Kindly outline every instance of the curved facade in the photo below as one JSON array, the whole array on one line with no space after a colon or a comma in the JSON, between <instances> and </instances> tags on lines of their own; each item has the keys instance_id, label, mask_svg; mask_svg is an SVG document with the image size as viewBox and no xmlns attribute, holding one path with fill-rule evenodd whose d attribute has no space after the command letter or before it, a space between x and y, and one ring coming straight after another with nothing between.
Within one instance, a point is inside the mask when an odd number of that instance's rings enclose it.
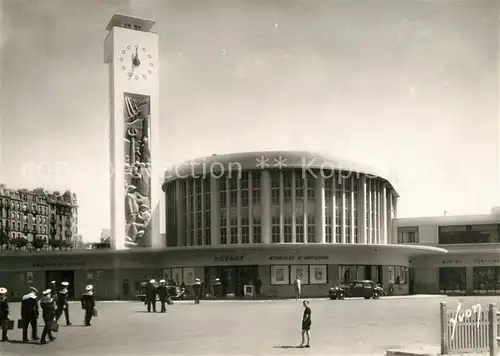
<instances>
[{"instance_id":1,"label":"curved facade","mask_svg":"<svg viewBox=\"0 0 500 356\"><path fill-rule=\"evenodd\" d=\"M389 180L373 170L353 163L307 152L259 152L224 155L216 155L183 163L166 173L165 182L162 187L166 194L166 225L167 247L265 244L386 244L392 242L393 220L397 214L397 193Z\"/></svg>"}]
</instances>

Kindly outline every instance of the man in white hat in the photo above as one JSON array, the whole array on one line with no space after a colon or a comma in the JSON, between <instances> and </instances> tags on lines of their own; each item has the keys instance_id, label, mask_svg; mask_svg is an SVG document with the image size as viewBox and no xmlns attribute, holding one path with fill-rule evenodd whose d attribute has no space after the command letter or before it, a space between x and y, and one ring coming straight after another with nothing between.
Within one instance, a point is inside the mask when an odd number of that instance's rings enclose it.
<instances>
[{"instance_id":1,"label":"man in white hat","mask_svg":"<svg viewBox=\"0 0 500 356\"><path fill-rule=\"evenodd\" d=\"M22 297L21 306L21 317L23 333L23 342L28 342L28 328L31 324L32 331L31 335L33 340L38 340L37 333L37 321L39 314L39 307L37 299L37 294L38 290L34 287L30 287L29 292Z\"/></svg>"},{"instance_id":2,"label":"man in white hat","mask_svg":"<svg viewBox=\"0 0 500 356\"><path fill-rule=\"evenodd\" d=\"M56 321L58 321L64 311L64 313L66 321L66 325L68 326L72 325L72 324L69 319L69 309L68 300L69 296L68 289L69 284L66 280L61 283L61 289L58 293L56 301L57 308L56 317Z\"/></svg>"},{"instance_id":3,"label":"man in white hat","mask_svg":"<svg viewBox=\"0 0 500 356\"><path fill-rule=\"evenodd\" d=\"M195 304L199 304L200 303L201 287L201 282L199 278L196 278L195 281L194 285L193 283L193 288L195 300Z\"/></svg>"},{"instance_id":4,"label":"man in white hat","mask_svg":"<svg viewBox=\"0 0 500 356\"><path fill-rule=\"evenodd\" d=\"M51 290L51 294L52 296L56 296L57 295L58 287L57 289L57 284L55 280L53 280L50 282L49 289Z\"/></svg>"},{"instance_id":5,"label":"man in white hat","mask_svg":"<svg viewBox=\"0 0 500 356\"><path fill-rule=\"evenodd\" d=\"M166 285L166 281L164 279L160 279L160 284L157 289L156 292L158 294L160 302L161 308L161 313L165 313L166 311L166 304L168 297L168 290Z\"/></svg>"},{"instance_id":6,"label":"man in white hat","mask_svg":"<svg viewBox=\"0 0 500 356\"><path fill-rule=\"evenodd\" d=\"M153 312L156 312L156 288L155 283L157 282L153 279L151 279L146 287L146 297L147 311L151 313L151 306L153 310Z\"/></svg>"},{"instance_id":7,"label":"man in white hat","mask_svg":"<svg viewBox=\"0 0 500 356\"><path fill-rule=\"evenodd\" d=\"M87 285L85 289L87 289L86 290L82 297L81 301L82 309L85 310L85 316L84 318L85 326L91 326L91 320L94 313L95 306L95 302L93 290L93 286L91 285Z\"/></svg>"},{"instance_id":8,"label":"man in white hat","mask_svg":"<svg viewBox=\"0 0 500 356\"><path fill-rule=\"evenodd\" d=\"M47 289L42 292L43 296L40 301L40 305L42 310L42 317L44 321L44 326L42 334L40 344L46 344L46 337L48 336L50 341L54 341L55 337L52 334L52 325L55 321L56 314L54 306L54 301L51 296L51 289Z\"/></svg>"},{"instance_id":9,"label":"man in white hat","mask_svg":"<svg viewBox=\"0 0 500 356\"><path fill-rule=\"evenodd\" d=\"M1 286L0 291L0 325L2 329L2 336L1 340L2 342L6 342L9 340L7 334L8 330L6 325L9 320L9 304L6 296L7 292L7 289Z\"/></svg>"}]
</instances>

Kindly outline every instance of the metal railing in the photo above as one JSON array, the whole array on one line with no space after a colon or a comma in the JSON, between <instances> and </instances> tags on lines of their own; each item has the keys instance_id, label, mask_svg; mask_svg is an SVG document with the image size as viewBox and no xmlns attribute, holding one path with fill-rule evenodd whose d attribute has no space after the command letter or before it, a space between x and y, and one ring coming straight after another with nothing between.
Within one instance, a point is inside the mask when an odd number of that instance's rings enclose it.
<instances>
[{"instance_id":1,"label":"metal railing","mask_svg":"<svg viewBox=\"0 0 500 356\"><path fill-rule=\"evenodd\" d=\"M495 304L489 304L488 310L482 310L478 305L459 314L447 309L446 303L442 302L440 306L441 340L441 355L454 354L458 354L472 352L484 352L489 351L489 356L496 356L499 348L500 334L499 312Z\"/></svg>"}]
</instances>

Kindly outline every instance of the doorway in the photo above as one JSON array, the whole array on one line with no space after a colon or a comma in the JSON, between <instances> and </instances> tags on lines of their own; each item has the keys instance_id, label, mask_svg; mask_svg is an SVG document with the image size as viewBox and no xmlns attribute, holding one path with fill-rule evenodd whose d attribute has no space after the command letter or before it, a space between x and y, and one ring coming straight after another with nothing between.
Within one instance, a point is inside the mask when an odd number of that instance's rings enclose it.
<instances>
[{"instance_id":1,"label":"doorway","mask_svg":"<svg viewBox=\"0 0 500 356\"><path fill-rule=\"evenodd\" d=\"M227 266L205 267L205 283L210 291L215 278L219 278L221 283L221 291L223 296L227 296L229 294L234 294L235 297L244 297L244 285L253 284L258 276L258 265L251 265L249 266Z\"/></svg>"},{"instance_id":2,"label":"doorway","mask_svg":"<svg viewBox=\"0 0 500 356\"><path fill-rule=\"evenodd\" d=\"M56 281L57 288L61 288L60 287L61 282L65 281L69 283L68 292L69 298L72 299L74 298L74 270L54 270L52 271L46 271L46 288L50 288L50 281Z\"/></svg>"}]
</instances>

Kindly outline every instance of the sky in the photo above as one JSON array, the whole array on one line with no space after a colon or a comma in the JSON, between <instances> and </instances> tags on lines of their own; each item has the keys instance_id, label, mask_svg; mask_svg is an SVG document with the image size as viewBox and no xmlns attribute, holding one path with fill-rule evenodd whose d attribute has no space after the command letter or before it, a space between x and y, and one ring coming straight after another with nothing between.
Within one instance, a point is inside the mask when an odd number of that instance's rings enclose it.
<instances>
[{"instance_id":1,"label":"sky","mask_svg":"<svg viewBox=\"0 0 500 356\"><path fill-rule=\"evenodd\" d=\"M108 72L103 60L104 30L113 13L124 13L157 20L154 30L159 33L161 71L160 94L161 161L164 168L195 157L243 151L286 150L319 151L390 171L400 197L398 212L400 217L442 215L445 210L450 214L488 213L493 205L499 205L498 10L495 0L431 1L404 0L354 1L316 0L146 0L142 1L54 0L3 0L0 77L1 131L0 181L14 188L70 189L78 194L80 231L88 242L98 240L102 228L109 228L109 139Z\"/></svg>"}]
</instances>

